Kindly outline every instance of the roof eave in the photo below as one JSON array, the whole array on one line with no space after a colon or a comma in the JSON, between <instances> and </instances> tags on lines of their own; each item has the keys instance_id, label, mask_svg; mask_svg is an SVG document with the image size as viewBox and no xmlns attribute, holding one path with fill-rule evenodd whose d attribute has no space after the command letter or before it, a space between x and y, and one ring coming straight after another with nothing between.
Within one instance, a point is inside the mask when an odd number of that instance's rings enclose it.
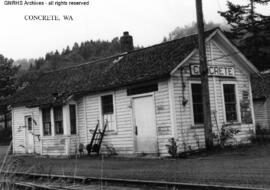
<instances>
[{"instance_id":1,"label":"roof eave","mask_svg":"<svg viewBox=\"0 0 270 190\"><path fill-rule=\"evenodd\" d=\"M178 69L182 66L194 55L198 52L198 50L196 47L186 58L177 65L178 66L174 68L170 73L171 76L173 76L175 72L177 72ZM219 30L220 29L217 29L213 31L205 40L206 43L210 41L213 37L214 36L216 35Z\"/></svg>"}]
</instances>

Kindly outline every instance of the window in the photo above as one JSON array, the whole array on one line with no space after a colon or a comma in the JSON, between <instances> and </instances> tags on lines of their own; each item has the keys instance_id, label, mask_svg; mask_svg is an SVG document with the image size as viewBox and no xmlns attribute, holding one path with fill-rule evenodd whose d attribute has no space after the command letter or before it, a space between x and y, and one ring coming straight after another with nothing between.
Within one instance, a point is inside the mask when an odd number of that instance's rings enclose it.
<instances>
[{"instance_id":1,"label":"window","mask_svg":"<svg viewBox=\"0 0 270 190\"><path fill-rule=\"evenodd\" d=\"M32 118L29 116L27 116L27 128L30 132L32 129Z\"/></svg>"},{"instance_id":2,"label":"window","mask_svg":"<svg viewBox=\"0 0 270 190\"><path fill-rule=\"evenodd\" d=\"M235 86L234 84L223 84L224 100L226 116L226 121L228 122L232 122L237 121L237 116L236 103Z\"/></svg>"},{"instance_id":3,"label":"window","mask_svg":"<svg viewBox=\"0 0 270 190\"><path fill-rule=\"evenodd\" d=\"M76 134L76 106L74 105L69 105L70 120L70 130L71 134Z\"/></svg>"},{"instance_id":4,"label":"window","mask_svg":"<svg viewBox=\"0 0 270 190\"><path fill-rule=\"evenodd\" d=\"M42 113L43 127L43 132L44 136L47 136L51 135L51 119L50 112L50 108L45 108L47 109L42 109Z\"/></svg>"},{"instance_id":5,"label":"window","mask_svg":"<svg viewBox=\"0 0 270 190\"><path fill-rule=\"evenodd\" d=\"M115 130L115 121L114 110L113 99L113 95L106 95L101 97L102 110L102 116L103 124L105 124L107 120L108 124L107 129L108 130L110 131Z\"/></svg>"},{"instance_id":6,"label":"window","mask_svg":"<svg viewBox=\"0 0 270 190\"><path fill-rule=\"evenodd\" d=\"M195 126L197 124L203 124L204 121L203 116L203 110L202 99L202 95L201 84L193 83L192 85L191 83L192 96L193 110L194 122Z\"/></svg>"},{"instance_id":7,"label":"window","mask_svg":"<svg viewBox=\"0 0 270 190\"><path fill-rule=\"evenodd\" d=\"M55 133L56 135L61 134L63 134L63 118L62 107L56 107L52 110L54 110L54 121Z\"/></svg>"}]
</instances>

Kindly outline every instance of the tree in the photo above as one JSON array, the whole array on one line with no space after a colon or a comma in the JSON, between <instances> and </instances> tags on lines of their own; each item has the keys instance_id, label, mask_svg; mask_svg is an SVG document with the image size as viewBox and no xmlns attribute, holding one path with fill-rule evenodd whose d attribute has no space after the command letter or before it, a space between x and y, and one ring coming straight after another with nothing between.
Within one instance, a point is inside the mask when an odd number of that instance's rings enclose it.
<instances>
[{"instance_id":1,"label":"tree","mask_svg":"<svg viewBox=\"0 0 270 190\"><path fill-rule=\"evenodd\" d=\"M15 93L16 89L16 82L15 78L16 72L17 72L19 67L14 66L13 63L13 61L14 60L5 58L4 56L0 54L0 113L4 115L5 121L5 128L7 128L7 116L9 112L7 102L6 104L6 99L8 98Z\"/></svg>"},{"instance_id":2,"label":"tree","mask_svg":"<svg viewBox=\"0 0 270 190\"><path fill-rule=\"evenodd\" d=\"M163 40L163 42L170 41L176 39L177 39L193 34L197 33L197 24L196 22L192 22L190 25L186 25L182 27L177 27L171 32L170 32L168 37L164 37ZM205 30L209 30L214 28L216 27L220 27L221 25L216 23L210 22L206 23L204 25Z\"/></svg>"},{"instance_id":3,"label":"tree","mask_svg":"<svg viewBox=\"0 0 270 190\"><path fill-rule=\"evenodd\" d=\"M256 5L260 4L263 5L267 5L270 1L270 0L249 0L246 4L242 5L234 4L228 0L227 7L228 5L228 10L223 12L219 12L221 16L225 18L230 26L230 30L227 35L239 48L246 56L250 60L255 64L259 70L263 70L270 69L269 61L270 59L270 54L269 50L270 46L270 17L256 12Z\"/></svg>"},{"instance_id":4,"label":"tree","mask_svg":"<svg viewBox=\"0 0 270 190\"><path fill-rule=\"evenodd\" d=\"M5 58L4 56L0 54L0 99L2 99L8 97L13 94L16 90L15 81L15 75L18 69L18 67L16 67L13 65L13 61L14 60Z\"/></svg>"}]
</instances>

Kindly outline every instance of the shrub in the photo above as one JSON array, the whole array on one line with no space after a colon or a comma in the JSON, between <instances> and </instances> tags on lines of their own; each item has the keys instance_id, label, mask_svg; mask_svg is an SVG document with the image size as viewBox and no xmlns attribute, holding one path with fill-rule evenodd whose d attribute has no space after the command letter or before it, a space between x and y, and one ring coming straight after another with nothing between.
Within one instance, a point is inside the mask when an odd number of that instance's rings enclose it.
<instances>
[{"instance_id":1,"label":"shrub","mask_svg":"<svg viewBox=\"0 0 270 190\"><path fill-rule=\"evenodd\" d=\"M175 158L175 157L179 156L177 154L177 147L178 149L177 144L174 138L171 138L168 140L170 144L167 144L166 147L168 148L168 152L171 156Z\"/></svg>"},{"instance_id":2,"label":"shrub","mask_svg":"<svg viewBox=\"0 0 270 190\"><path fill-rule=\"evenodd\" d=\"M228 141L226 140L233 139L235 135L239 133L240 131L241 130L237 129L223 125L221 129L220 136L220 145L221 147L225 147L225 143Z\"/></svg>"}]
</instances>

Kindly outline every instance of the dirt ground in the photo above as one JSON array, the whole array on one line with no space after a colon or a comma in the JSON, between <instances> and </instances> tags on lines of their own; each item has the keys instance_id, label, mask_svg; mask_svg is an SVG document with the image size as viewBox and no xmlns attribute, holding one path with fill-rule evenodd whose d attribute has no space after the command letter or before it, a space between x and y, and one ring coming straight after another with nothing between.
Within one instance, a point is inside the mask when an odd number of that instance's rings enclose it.
<instances>
[{"instance_id":1,"label":"dirt ground","mask_svg":"<svg viewBox=\"0 0 270 190\"><path fill-rule=\"evenodd\" d=\"M85 157L76 159L48 158L37 156L10 156L6 165L6 169L26 172L45 173L65 175L72 175L94 177L121 178L126 179L134 179L149 180L191 183L198 183L224 185L234 185L260 187L270 188L270 144L265 144L261 145L256 144L251 146L219 152L202 155L194 156L184 159L178 159L162 158L158 159L134 158L104 157L99 157L93 158Z\"/></svg>"}]
</instances>

